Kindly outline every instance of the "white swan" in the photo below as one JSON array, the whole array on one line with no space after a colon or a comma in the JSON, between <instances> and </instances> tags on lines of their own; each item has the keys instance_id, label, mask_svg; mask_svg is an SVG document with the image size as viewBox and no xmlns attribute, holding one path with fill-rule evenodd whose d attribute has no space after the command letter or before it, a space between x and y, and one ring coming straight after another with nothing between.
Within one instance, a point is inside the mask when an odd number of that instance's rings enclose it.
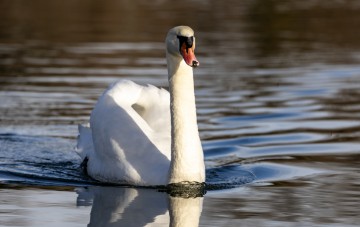
<instances>
[{"instance_id":1,"label":"white swan","mask_svg":"<svg viewBox=\"0 0 360 227\"><path fill-rule=\"evenodd\" d=\"M92 112L90 120L90 126L79 126L79 133L76 151L85 161L88 175L95 179L103 182L120 183L143 186L164 185L185 182L197 182L201 183L205 181L205 169L201 144L198 131L196 113L193 74L193 67L200 65L194 54L195 44L194 31L188 26L179 26L171 29L168 33L166 39L166 53L170 94L165 90L150 86L141 86L126 80L115 83L108 88L99 99Z\"/></svg>"}]
</instances>

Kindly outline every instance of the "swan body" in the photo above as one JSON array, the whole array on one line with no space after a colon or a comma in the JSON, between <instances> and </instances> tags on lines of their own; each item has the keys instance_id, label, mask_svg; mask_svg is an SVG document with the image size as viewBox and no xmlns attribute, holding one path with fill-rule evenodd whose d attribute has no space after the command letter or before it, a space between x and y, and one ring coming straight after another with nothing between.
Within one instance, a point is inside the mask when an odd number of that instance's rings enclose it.
<instances>
[{"instance_id":1,"label":"swan body","mask_svg":"<svg viewBox=\"0 0 360 227\"><path fill-rule=\"evenodd\" d=\"M143 186L166 185L171 183L194 182L205 182L205 170L202 149L197 126L193 74L193 68L199 64L194 55L195 43L194 33L192 29L186 26L179 26L170 30L166 38L166 52L169 86L170 93L165 90L150 85L142 86L127 80L122 80L111 85L99 98L91 114L90 125L80 125L76 150L82 159L87 162L86 169L88 175L95 179L103 182L129 184Z\"/></svg>"}]
</instances>

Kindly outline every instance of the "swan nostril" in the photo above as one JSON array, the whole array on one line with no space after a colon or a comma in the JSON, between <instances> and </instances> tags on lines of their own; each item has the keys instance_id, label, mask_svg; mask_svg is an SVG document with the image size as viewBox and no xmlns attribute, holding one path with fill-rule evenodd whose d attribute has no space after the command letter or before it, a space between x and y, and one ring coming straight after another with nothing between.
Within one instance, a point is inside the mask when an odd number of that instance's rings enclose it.
<instances>
[{"instance_id":1,"label":"swan nostril","mask_svg":"<svg viewBox=\"0 0 360 227\"><path fill-rule=\"evenodd\" d=\"M196 67L199 66L199 62L194 60L193 59L192 66L192 67Z\"/></svg>"}]
</instances>

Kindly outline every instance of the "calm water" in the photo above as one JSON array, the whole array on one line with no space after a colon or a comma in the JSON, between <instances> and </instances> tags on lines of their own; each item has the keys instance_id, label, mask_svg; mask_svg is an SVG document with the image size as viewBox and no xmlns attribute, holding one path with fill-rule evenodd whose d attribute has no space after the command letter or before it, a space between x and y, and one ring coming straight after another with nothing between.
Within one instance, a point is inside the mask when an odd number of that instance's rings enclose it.
<instances>
[{"instance_id":1,"label":"calm water","mask_svg":"<svg viewBox=\"0 0 360 227\"><path fill-rule=\"evenodd\" d=\"M238 1L99 1L41 1L0 1L0 143L0 226L170 226L258 226L357 226L360 222L360 33L360 4L356 1ZM195 29L197 38L197 57L201 64L195 71L199 128L204 147L208 183L221 189L208 191L205 196L189 199L173 197L154 189L141 189L98 185L83 175L79 168L80 160L73 151L76 142L77 124L86 123L93 106L101 92L112 82L121 79L130 79L139 83L167 87L166 67L163 41L168 29L178 24L187 24Z\"/></svg>"}]
</instances>

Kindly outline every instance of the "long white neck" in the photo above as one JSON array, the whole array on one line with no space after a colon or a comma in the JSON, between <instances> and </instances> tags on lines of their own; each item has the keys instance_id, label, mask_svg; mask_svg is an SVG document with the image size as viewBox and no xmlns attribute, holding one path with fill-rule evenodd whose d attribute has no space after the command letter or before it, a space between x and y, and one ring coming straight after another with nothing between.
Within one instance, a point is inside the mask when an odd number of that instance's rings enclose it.
<instances>
[{"instance_id":1,"label":"long white neck","mask_svg":"<svg viewBox=\"0 0 360 227\"><path fill-rule=\"evenodd\" d=\"M198 132L196 112L194 88L193 71L192 67L188 66L181 58L167 53L167 58L169 79L171 118L171 164L169 172L169 183L179 183L188 181L193 182L205 182L205 169L204 165L203 152Z\"/></svg>"}]
</instances>

